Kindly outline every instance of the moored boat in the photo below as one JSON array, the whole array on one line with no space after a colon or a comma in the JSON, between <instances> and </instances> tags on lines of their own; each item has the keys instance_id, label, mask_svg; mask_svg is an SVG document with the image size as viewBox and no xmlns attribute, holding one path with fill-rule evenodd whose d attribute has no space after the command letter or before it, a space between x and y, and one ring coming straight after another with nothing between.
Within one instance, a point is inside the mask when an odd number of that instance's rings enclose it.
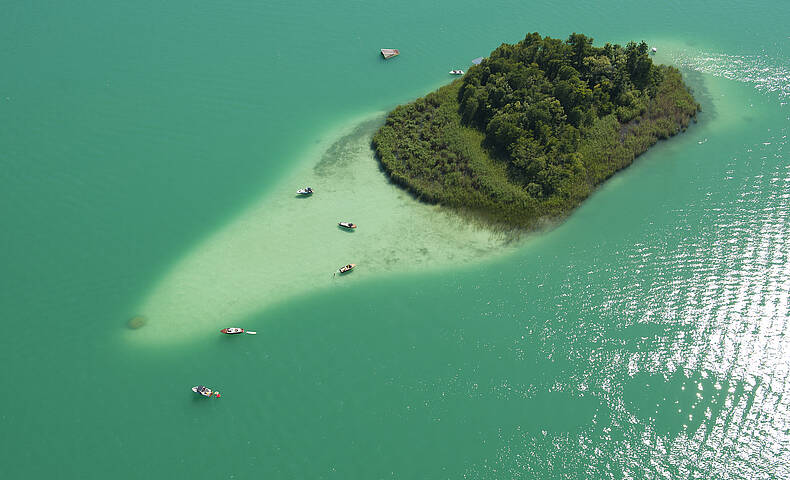
<instances>
[{"instance_id":1,"label":"moored boat","mask_svg":"<svg viewBox=\"0 0 790 480\"><path fill-rule=\"evenodd\" d=\"M463 75L464 73L464 71L462 70L451 70L449 73L449 74L454 75Z\"/></svg>"},{"instance_id":2,"label":"moored boat","mask_svg":"<svg viewBox=\"0 0 790 480\"><path fill-rule=\"evenodd\" d=\"M245 332L246 331L242 328L234 327L228 327L230 328L226 328L220 329L221 333L228 334L240 334Z\"/></svg>"},{"instance_id":3,"label":"moored boat","mask_svg":"<svg viewBox=\"0 0 790 480\"><path fill-rule=\"evenodd\" d=\"M302 195L312 195L314 192L312 188L310 187L307 187L297 190L297 194Z\"/></svg>"},{"instance_id":4,"label":"moored boat","mask_svg":"<svg viewBox=\"0 0 790 480\"><path fill-rule=\"evenodd\" d=\"M397 49L381 49L381 53L385 60L393 57L399 55L399 50Z\"/></svg>"},{"instance_id":5,"label":"moored boat","mask_svg":"<svg viewBox=\"0 0 790 480\"><path fill-rule=\"evenodd\" d=\"M352 269L356 267L356 265L354 264L347 264L339 269L339 273L343 274L346 273L350 272Z\"/></svg>"},{"instance_id":6,"label":"moored boat","mask_svg":"<svg viewBox=\"0 0 790 480\"><path fill-rule=\"evenodd\" d=\"M202 396L206 397L210 397L213 395L220 399L220 393L217 391L213 391L209 388L202 385L197 385L199 386L192 387L192 391Z\"/></svg>"},{"instance_id":7,"label":"moored boat","mask_svg":"<svg viewBox=\"0 0 790 480\"><path fill-rule=\"evenodd\" d=\"M339 222L338 225L343 228L349 229L353 229L357 228L357 225L353 223L349 222Z\"/></svg>"}]
</instances>

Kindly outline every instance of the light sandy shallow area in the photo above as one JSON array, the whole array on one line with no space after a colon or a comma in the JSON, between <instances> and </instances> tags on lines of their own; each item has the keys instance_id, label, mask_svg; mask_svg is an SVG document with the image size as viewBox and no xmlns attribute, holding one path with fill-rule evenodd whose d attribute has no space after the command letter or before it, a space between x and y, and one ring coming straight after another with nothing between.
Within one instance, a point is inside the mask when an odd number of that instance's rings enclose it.
<instances>
[{"instance_id":1,"label":"light sandy shallow area","mask_svg":"<svg viewBox=\"0 0 790 480\"><path fill-rule=\"evenodd\" d=\"M405 272L467 265L511 252L521 244L510 235L482 229L444 208L420 203L398 187L392 185L380 169L370 145L371 137L383 120L383 114L356 123L345 130L333 135L334 140L305 153L315 162L307 161L257 203L211 235L175 263L140 304L137 314L145 318L145 327L125 331L130 341L158 344L177 342L217 334L217 329L238 324L239 320L289 298L338 285L349 286L375 278ZM348 275L334 275L338 268L352 262L358 267ZM310 197L296 196L296 189L310 185L316 193ZM359 226L354 232L340 230L338 221L351 221ZM243 325L253 329L261 326Z\"/></svg>"}]
</instances>

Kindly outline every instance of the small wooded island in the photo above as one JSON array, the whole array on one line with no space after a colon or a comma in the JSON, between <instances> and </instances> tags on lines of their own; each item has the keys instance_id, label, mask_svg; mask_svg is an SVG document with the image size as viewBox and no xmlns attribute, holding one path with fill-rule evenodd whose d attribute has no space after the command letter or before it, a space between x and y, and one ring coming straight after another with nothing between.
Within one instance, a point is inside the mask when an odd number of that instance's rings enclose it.
<instances>
[{"instance_id":1,"label":"small wooded island","mask_svg":"<svg viewBox=\"0 0 790 480\"><path fill-rule=\"evenodd\" d=\"M532 33L515 45L503 44L478 65L472 66L464 77L390 113L372 141L378 158L391 179L423 200L461 209L494 224L533 229L542 220L563 216L575 207L599 185L658 141L684 130L700 108L682 81L680 72L673 67L653 64L645 42L593 47L591 38L574 33L565 41Z\"/></svg>"}]
</instances>

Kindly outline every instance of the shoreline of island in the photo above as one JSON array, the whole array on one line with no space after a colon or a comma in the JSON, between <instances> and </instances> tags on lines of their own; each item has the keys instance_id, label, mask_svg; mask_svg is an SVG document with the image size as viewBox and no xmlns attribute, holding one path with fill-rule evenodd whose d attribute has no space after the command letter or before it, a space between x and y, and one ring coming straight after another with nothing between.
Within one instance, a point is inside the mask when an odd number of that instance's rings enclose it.
<instances>
[{"instance_id":1,"label":"shoreline of island","mask_svg":"<svg viewBox=\"0 0 790 480\"><path fill-rule=\"evenodd\" d=\"M496 228L534 230L568 215L599 186L659 141L685 130L701 109L675 67L653 64L646 43L593 47L591 38L574 33L565 41L531 33L516 45L503 44L461 78L389 113L385 123L374 136L373 145L379 162L391 181L425 202L447 206Z\"/></svg>"},{"instance_id":2,"label":"shoreline of island","mask_svg":"<svg viewBox=\"0 0 790 480\"><path fill-rule=\"evenodd\" d=\"M324 290L344 288L372 279L376 281L449 269L472 268L491 258L499 258L516 252L520 244L506 234L478 228L463 221L451 210L418 202L391 183L379 167L370 148L370 139L383 122L384 111L372 111L340 121L320 133L320 141L308 145L289 162L295 166L256 199L199 238L168 265L129 312L120 339L138 347L159 347L190 342L216 334L219 328L235 325L260 325L270 318L266 311L303 296L316 294ZM342 277L333 275L339 266L356 263L354 272ZM350 233L337 228L340 221L352 221L360 227ZM316 193L309 197L297 197L296 188L310 185ZM179 336L167 335L177 329Z\"/></svg>"}]
</instances>

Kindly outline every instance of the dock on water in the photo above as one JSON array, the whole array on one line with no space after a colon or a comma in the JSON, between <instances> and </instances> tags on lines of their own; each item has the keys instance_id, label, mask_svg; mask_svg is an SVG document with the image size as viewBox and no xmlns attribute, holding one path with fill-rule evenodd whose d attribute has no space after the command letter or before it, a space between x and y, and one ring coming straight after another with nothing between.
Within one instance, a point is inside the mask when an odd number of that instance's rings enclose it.
<instances>
[{"instance_id":1,"label":"dock on water","mask_svg":"<svg viewBox=\"0 0 790 480\"><path fill-rule=\"evenodd\" d=\"M395 49L381 49L381 53L385 60L393 57L399 55L399 50Z\"/></svg>"}]
</instances>

